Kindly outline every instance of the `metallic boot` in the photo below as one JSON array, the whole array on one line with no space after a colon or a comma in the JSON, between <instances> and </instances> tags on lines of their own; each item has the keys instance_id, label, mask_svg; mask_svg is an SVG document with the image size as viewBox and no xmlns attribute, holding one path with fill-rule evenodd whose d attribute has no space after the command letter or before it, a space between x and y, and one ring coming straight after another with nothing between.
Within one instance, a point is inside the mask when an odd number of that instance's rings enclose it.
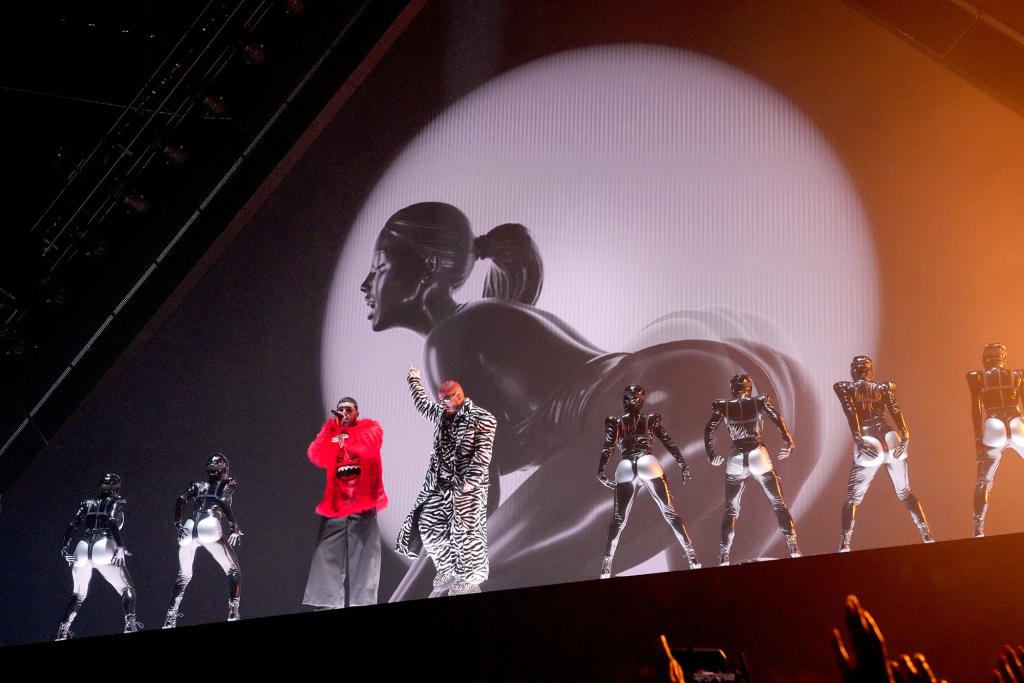
<instances>
[{"instance_id":1,"label":"metallic boot","mask_svg":"<svg viewBox=\"0 0 1024 683\"><path fill-rule=\"evenodd\" d=\"M911 493L902 501L907 508L913 522L918 529L924 543L933 543L934 540L932 536L922 507L916 496Z\"/></svg>"},{"instance_id":2,"label":"metallic boot","mask_svg":"<svg viewBox=\"0 0 1024 683\"><path fill-rule=\"evenodd\" d=\"M56 641L65 640L73 636L72 632L70 632L70 627L77 615L77 613L84 601L85 598L73 593L68 602L64 613L62 622L60 624Z\"/></svg>"},{"instance_id":3,"label":"metallic boot","mask_svg":"<svg viewBox=\"0 0 1024 683\"><path fill-rule=\"evenodd\" d=\"M981 538L985 537L984 529L985 515L983 514L973 514L973 538Z\"/></svg>"},{"instance_id":4,"label":"metallic boot","mask_svg":"<svg viewBox=\"0 0 1024 683\"><path fill-rule=\"evenodd\" d=\"M229 600L228 605L228 621L238 621L240 618L240 598L234 598Z\"/></svg>"},{"instance_id":5,"label":"metallic boot","mask_svg":"<svg viewBox=\"0 0 1024 683\"><path fill-rule=\"evenodd\" d=\"M852 529L848 530L841 531L840 542L838 552L843 553L852 551L851 550Z\"/></svg>"},{"instance_id":6,"label":"metallic boot","mask_svg":"<svg viewBox=\"0 0 1024 683\"><path fill-rule=\"evenodd\" d=\"M607 555L602 558L599 578L604 579L610 578L612 570L612 556Z\"/></svg>"},{"instance_id":7,"label":"metallic boot","mask_svg":"<svg viewBox=\"0 0 1024 683\"><path fill-rule=\"evenodd\" d=\"M178 591L178 586L176 585L175 593L176 593L172 600L172 604L168 610L162 628L165 629L171 629L176 627L177 618L183 616L178 610L182 601L184 590ZM187 586L187 582L183 585Z\"/></svg>"},{"instance_id":8,"label":"metallic boot","mask_svg":"<svg viewBox=\"0 0 1024 683\"><path fill-rule=\"evenodd\" d=\"M67 640L74 635L70 631L71 620L60 623L58 633L54 641L60 641Z\"/></svg>"},{"instance_id":9,"label":"metallic boot","mask_svg":"<svg viewBox=\"0 0 1024 683\"><path fill-rule=\"evenodd\" d=\"M129 614L125 616L125 622L124 633L134 633L139 631L143 628L143 624L137 621L135 614Z\"/></svg>"},{"instance_id":10,"label":"metallic boot","mask_svg":"<svg viewBox=\"0 0 1024 683\"><path fill-rule=\"evenodd\" d=\"M689 569L700 569L702 566L697 557L694 547L691 542L684 547L686 557L688 561Z\"/></svg>"},{"instance_id":11,"label":"metallic boot","mask_svg":"<svg viewBox=\"0 0 1024 683\"><path fill-rule=\"evenodd\" d=\"M789 554L791 558L796 558L802 556L798 545L796 533L795 532L790 534L784 534L788 549Z\"/></svg>"},{"instance_id":12,"label":"metallic boot","mask_svg":"<svg viewBox=\"0 0 1024 683\"><path fill-rule=\"evenodd\" d=\"M165 629L172 629L176 627L177 618L184 616L177 612L176 608L173 607L168 610L162 628Z\"/></svg>"},{"instance_id":13,"label":"metallic boot","mask_svg":"<svg viewBox=\"0 0 1024 683\"><path fill-rule=\"evenodd\" d=\"M724 545L720 545L720 557L719 566L730 566L730 555L731 547Z\"/></svg>"}]
</instances>

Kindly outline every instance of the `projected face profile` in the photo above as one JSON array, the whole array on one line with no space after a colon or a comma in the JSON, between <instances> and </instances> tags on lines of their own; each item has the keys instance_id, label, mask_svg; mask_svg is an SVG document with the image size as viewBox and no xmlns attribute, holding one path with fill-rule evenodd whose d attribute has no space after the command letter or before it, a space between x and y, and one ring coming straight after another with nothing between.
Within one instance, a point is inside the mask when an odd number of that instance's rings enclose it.
<instances>
[{"instance_id":1,"label":"projected face profile","mask_svg":"<svg viewBox=\"0 0 1024 683\"><path fill-rule=\"evenodd\" d=\"M415 313L415 295L416 287L414 279L409 277L409 269L401 267L402 262L409 260L383 248L377 248L374 253L370 270L360 288L370 309L368 317L375 332L395 327L400 321L414 318L410 314ZM396 274L391 274L395 265L399 265Z\"/></svg>"},{"instance_id":2,"label":"projected face profile","mask_svg":"<svg viewBox=\"0 0 1024 683\"><path fill-rule=\"evenodd\" d=\"M427 335L435 322L451 313L455 305L451 297L452 291L464 282L472 266L472 238L466 218L454 207L437 202L418 204L404 208L390 217L377 238L369 272L359 288L371 310L369 316L374 332L401 326Z\"/></svg>"},{"instance_id":3,"label":"projected face profile","mask_svg":"<svg viewBox=\"0 0 1024 683\"><path fill-rule=\"evenodd\" d=\"M492 469L490 535L491 575L485 589L594 578L606 536L611 500L593 478L605 418L622 410L623 387L639 383L648 390L645 410L661 413L694 470L694 480L676 493L678 508L700 548L716 548L721 514L720 478L703 461L703 422L708 406L731 376L745 371L761 391L775 395L808 459L783 466L795 517L814 503L822 479L837 462L826 457L830 447L842 452L843 421L818 406L830 405L830 384L811 381L849 363L849 348L872 349L877 328L874 250L859 202L832 150L802 113L765 85L716 60L664 47L615 45L561 53L506 72L452 105L410 142L369 196L354 224L336 272L324 330L324 405L344 387L374 398L374 413L386 428L385 467L393 505L379 517L385 537L396 532L421 483L430 434L416 419L403 381L387 382L388 371L400 380L410 360L423 367L429 390L451 376L459 379L467 396L499 420ZM615 560L637 572L676 567L658 522L623 539ZM734 558L768 552L777 535L769 520L751 519ZM414 563L395 598L425 596L432 572Z\"/></svg>"}]
</instances>

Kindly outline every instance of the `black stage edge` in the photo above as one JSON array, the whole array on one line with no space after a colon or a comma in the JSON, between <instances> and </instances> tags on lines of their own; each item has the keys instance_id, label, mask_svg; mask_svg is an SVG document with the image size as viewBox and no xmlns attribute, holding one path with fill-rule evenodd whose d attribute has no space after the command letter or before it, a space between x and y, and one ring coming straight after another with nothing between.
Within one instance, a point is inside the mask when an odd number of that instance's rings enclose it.
<instances>
[{"instance_id":1,"label":"black stage edge","mask_svg":"<svg viewBox=\"0 0 1024 683\"><path fill-rule=\"evenodd\" d=\"M665 680L658 637L664 631L674 647L723 647L733 660L742 650L754 681L839 681L830 639L831 628L842 623L845 595L855 593L876 618L889 643L890 654L924 651L938 675L956 681L988 681L1000 644L1024 642L1024 583L1019 576L1024 560L1024 533L986 538L808 557L692 571L618 578L324 612L298 614L160 631L152 627L140 633L0 649L0 661L8 673L19 665L45 679L80 680L98 675L118 679L190 680L198 674L219 679L255 676L263 679L283 669L289 676L312 674L359 680L527 681L532 680L611 681Z\"/></svg>"}]
</instances>

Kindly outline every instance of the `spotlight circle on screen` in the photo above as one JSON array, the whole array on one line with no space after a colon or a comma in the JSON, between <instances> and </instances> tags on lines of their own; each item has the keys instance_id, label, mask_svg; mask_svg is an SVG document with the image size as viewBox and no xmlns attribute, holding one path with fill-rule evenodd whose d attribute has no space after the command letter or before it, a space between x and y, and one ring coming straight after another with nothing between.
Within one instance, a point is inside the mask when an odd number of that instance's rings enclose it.
<instances>
[{"instance_id":1,"label":"spotlight circle on screen","mask_svg":"<svg viewBox=\"0 0 1024 683\"><path fill-rule=\"evenodd\" d=\"M515 68L488 82L445 109L404 148L378 182L354 222L335 273L325 319L322 369L325 410L344 394L359 397L362 414L380 420L385 428L384 469L391 507L379 516L385 538L393 538L422 484L433 429L414 412L404 378L408 362L423 363L423 337L403 329L373 333L359 286L367 272L375 239L388 217L403 206L426 201L448 202L464 211L477 236L502 223L522 223L531 231L544 261L544 286L536 306L569 324L591 343L607 351L632 351L677 339L747 339L768 345L802 364L820 419L796 425L797 441L814 431L828 450L787 461L786 467L804 468L799 477L788 476L786 493L796 511L811 504L832 467L847 467L845 422L831 395L831 383L843 376L852 354L873 352L878 328L877 268L870 229L854 188L831 146L806 116L774 89L732 66L705 56L664 46L616 44L562 52ZM455 295L462 302L479 298L487 262L478 262L471 277ZM704 452L700 434L674 434L689 456ZM529 472L503 475L503 499ZM599 453L595 445L590 463L578 475L588 484ZM728 395L728 377L723 378L720 396L707 396L707 401ZM594 424L594 444L598 444L602 425ZM618 409L613 395L608 412Z\"/></svg>"}]
</instances>

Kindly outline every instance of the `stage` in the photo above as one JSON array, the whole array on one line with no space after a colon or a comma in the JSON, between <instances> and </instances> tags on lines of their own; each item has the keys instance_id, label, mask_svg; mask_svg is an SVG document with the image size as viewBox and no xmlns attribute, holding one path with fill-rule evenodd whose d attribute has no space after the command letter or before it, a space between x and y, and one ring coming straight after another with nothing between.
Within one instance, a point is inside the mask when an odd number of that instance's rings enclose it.
<instances>
[{"instance_id":1,"label":"stage","mask_svg":"<svg viewBox=\"0 0 1024 683\"><path fill-rule=\"evenodd\" d=\"M1024 559L1024 533L992 537L752 563L730 567L617 578L323 612L298 614L159 631L152 623L141 633L12 647L0 650L6 671L22 665L44 677L68 680L92 676L182 678L216 672L216 677L261 676L284 669L291 675L324 675L386 681L423 678L437 680L578 680L611 681L666 680L658 636L664 632L674 648L714 647L723 649L734 663L742 652L753 681L817 681L840 680L830 641L831 628L843 625L844 597L853 592L876 618L888 642L890 654L923 651L938 675L953 681L987 681L1001 644L1024 642L1024 587L1016 578L1015 565Z\"/></svg>"}]
</instances>

